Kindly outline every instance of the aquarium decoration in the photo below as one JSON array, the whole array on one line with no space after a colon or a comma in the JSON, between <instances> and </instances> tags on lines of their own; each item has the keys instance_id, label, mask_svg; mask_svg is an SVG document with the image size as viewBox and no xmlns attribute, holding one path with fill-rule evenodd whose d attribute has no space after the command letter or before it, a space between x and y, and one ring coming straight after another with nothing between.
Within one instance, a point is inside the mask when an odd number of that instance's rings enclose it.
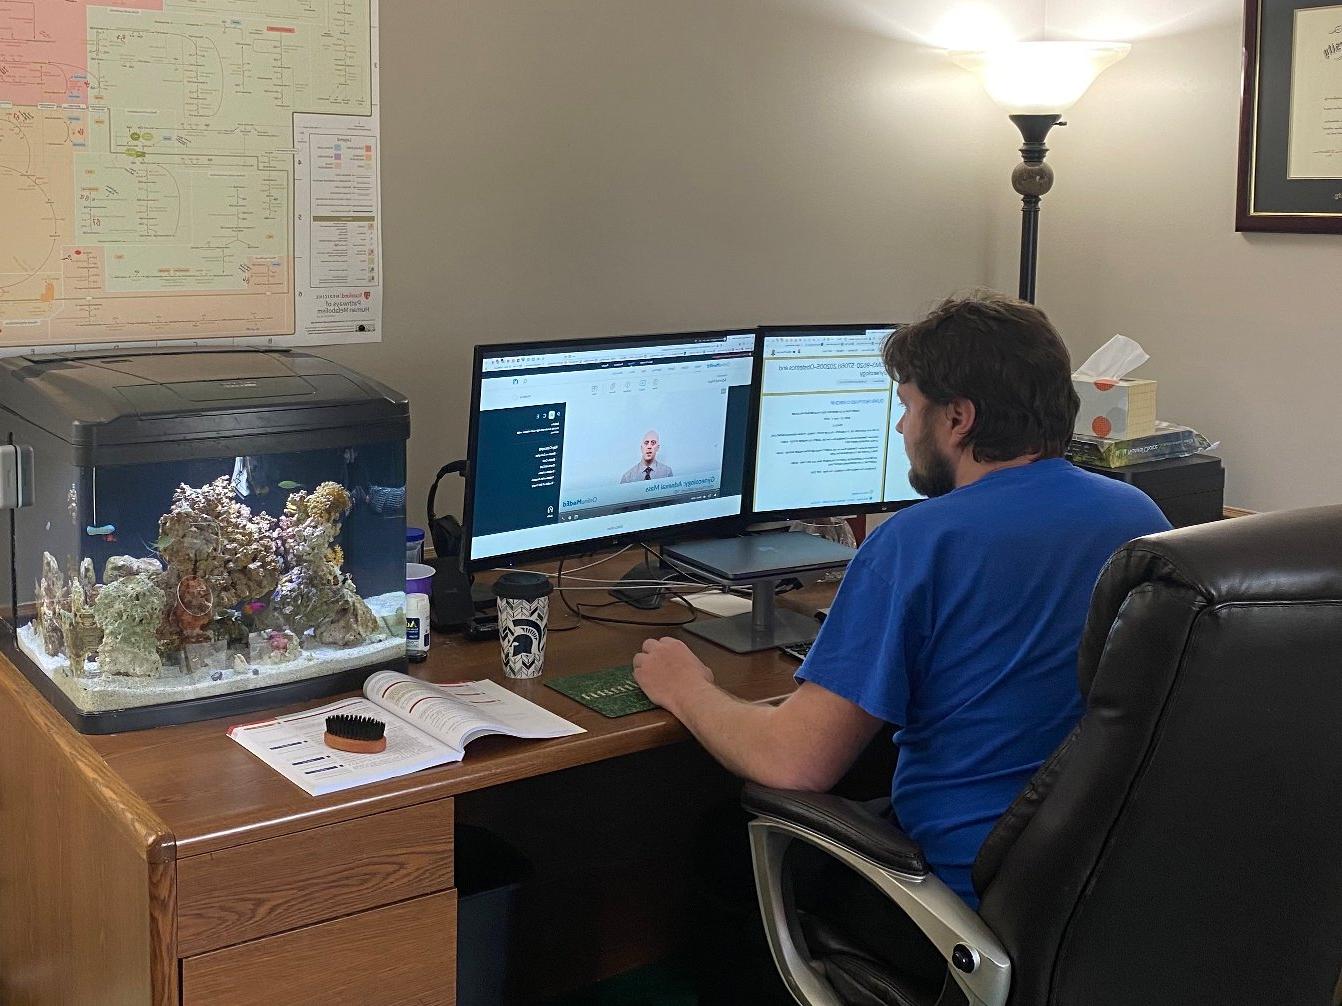
<instances>
[{"instance_id":1,"label":"aquarium decoration","mask_svg":"<svg viewBox=\"0 0 1342 1006\"><path fill-rule=\"evenodd\" d=\"M292 631L280 629L270 629L254 633L249 639L249 647L251 663L259 665L272 665L288 663L302 656L301 641Z\"/></svg>"},{"instance_id":2,"label":"aquarium decoration","mask_svg":"<svg viewBox=\"0 0 1342 1006\"><path fill-rule=\"evenodd\" d=\"M72 673L83 675L86 671L86 662L89 657L96 655L103 638L103 629L97 622L93 606L98 593L96 583L92 591L85 589L86 579L77 578L71 583L69 611L62 609L59 614L64 641L68 654Z\"/></svg>"},{"instance_id":3,"label":"aquarium decoration","mask_svg":"<svg viewBox=\"0 0 1342 1006\"><path fill-rule=\"evenodd\" d=\"M102 588L94 604L94 616L103 634L99 650L99 671L104 674L141 678L155 677L162 671L162 662L157 652L156 633L165 605L166 594L151 575L139 573L124 577Z\"/></svg>"},{"instance_id":4,"label":"aquarium decoration","mask_svg":"<svg viewBox=\"0 0 1342 1006\"><path fill-rule=\"evenodd\" d=\"M281 570L273 517L261 513L254 516L249 508L238 501L229 477L221 477L198 490L182 484L174 495L170 511L159 521L160 536L156 545L175 583L198 577L188 588L198 600L208 596L211 610L230 609L241 603L265 596L276 587Z\"/></svg>"},{"instance_id":5,"label":"aquarium decoration","mask_svg":"<svg viewBox=\"0 0 1342 1006\"><path fill-rule=\"evenodd\" d=\"M42 561L42 573L36 587L36 631L48 656L57 656L65 652L64 635L61 626L61 613L68 609L69 603L65 580L56 558L45 552Z\"/></svg>"},{"instance_id":6,"label":"aquarium decoration","mask_svg":"<svg viewBox=\"0 0 1342 1006\"><path fill-rule=\"evenodd\" d=\"M324 482L309 491L295 482L277 482L278 487L295 486L279 519L253 511L239 500L236 479L225 476L201 486L179 485L158 524L158 539L143 544L148 555L115 555L106 560L100 584L91 558L64 573L56 557L44 552L36 592L36 617L20 630L20 644L64 690L79 699L81 707L115 708L257 686L356 666L400 652L405 596L399 592L365 600L344 564L345 556L337 540L354 503L348 490L337 482ZM88 526L87 534L111 536L113 525Z\"/></svg>"},{"instance_id":7,"label":"aquarium decoration","mask_svg":"<svg viewBox=\"0 0 1342 1006\"><path fill-rule=\"evenodd\" d=\"M335 543L343 518L353 506L349 492L334 482L323 483L310 494L300 489L289 497L277 534L286 570L273 594L273 607L283 626L301 636L311 630L317 643L344 647L361 643L380 628L378 619L360 596L351 578L341 570L344 552Z\"/></svg>"}]
</instances>

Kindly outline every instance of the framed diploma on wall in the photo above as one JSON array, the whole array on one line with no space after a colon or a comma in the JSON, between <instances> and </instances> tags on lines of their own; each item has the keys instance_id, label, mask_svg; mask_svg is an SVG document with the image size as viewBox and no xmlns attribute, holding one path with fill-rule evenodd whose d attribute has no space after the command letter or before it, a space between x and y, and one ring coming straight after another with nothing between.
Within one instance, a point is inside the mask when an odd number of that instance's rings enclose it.
<instances>
[{"instance_id":1,"label":"framed diploma on wall","mask_svg":"<svg viewBox=\"0 0 1342 1006\"><path fill-rule=\"evenodd\" d=\"M1240 231L1325 232L1342 233L1342 0L1321 3L1290 0L1246 0L1244 77L1242 95L1236 229Z\"/></svg>"}]
</instances>

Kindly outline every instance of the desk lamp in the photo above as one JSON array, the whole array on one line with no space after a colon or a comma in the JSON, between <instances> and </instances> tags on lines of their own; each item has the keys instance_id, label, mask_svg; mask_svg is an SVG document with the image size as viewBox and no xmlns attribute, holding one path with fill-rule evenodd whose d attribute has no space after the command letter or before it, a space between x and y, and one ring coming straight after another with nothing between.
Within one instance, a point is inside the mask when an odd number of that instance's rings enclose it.
<instances>
[{"instance_id":1,"label":"desk lamp","mask_svg":"<svg viewBox=\"0 0 1342 1006\"><path fill-rule=\"evenodd\" d=\"M1019 298L1034 303L1040 200L1053 187L1053 169L1043 162L1047 151L1044 141L1051 127L1062 123L1062 114L1082 96L1101 71L1124 57L1131 48L1127 43L1073 41L1039 41L1017 43L976 51L952 51L949 56L957 65L977 73L990 97L1007 111L1023 137L1022 161L1012 172L1013 189L1023 197Z\"/></svg>"}]
</instances>

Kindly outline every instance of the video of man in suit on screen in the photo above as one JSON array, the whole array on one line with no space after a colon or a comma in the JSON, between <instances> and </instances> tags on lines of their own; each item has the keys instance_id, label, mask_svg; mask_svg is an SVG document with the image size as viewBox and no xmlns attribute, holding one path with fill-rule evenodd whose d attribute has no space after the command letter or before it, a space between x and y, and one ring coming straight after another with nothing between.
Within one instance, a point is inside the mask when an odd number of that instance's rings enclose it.
<instances>
[{"instance_id":1,"label":"video of man in suit on screen","mask_svg":"<svg viewBox=\"0 0 1342 1006\"><path fill-rule=\"evenodd\" d=\"M559 514L561 520L623 512L675 502L709 498L721 488L728 391L726 385L699 389L634 387L626 391L620 381L612 393L607 383L597 395L580 396L568 403L562 461Z\"/></svg>"}]
</instances>

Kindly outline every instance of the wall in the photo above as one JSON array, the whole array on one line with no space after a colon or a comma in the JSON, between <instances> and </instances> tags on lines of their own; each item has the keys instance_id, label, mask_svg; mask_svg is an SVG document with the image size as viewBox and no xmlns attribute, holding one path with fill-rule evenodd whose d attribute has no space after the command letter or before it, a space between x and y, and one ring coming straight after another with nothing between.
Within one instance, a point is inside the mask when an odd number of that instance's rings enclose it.
<instances>
[{"instance_id":1,"label":"wall","mask_svg":"<svg viewBox=\"0 0 1342 1006\"><path fill-rule=\"evenodd\" d=\"M1227 469L1227 501L1257 510L1334 503L1342 498L1342 468L1330 462L1339 455L1336 376L1342 368L1342 330L1336 307L1342 280L1342 235L1237 234L1234 230L1242 13L1239 0L1218 0L1182 7L1179 21L1160 23L1169 5L1151 0L1116 5L1095 0L1050 0L1045 14L1048 37L1105 37L1102 17L1122 16L1111 26L1135 41L1130 57L1106 71L1049 140L1058 181L1042 205L1038 300L1063 330L1077 363L1116 331L1138 339L1153 357L1138 375L1159 379L1161 417L1186 423L1219 440ZM1007 123L992 138L1004 154L992 168L1003 194L991 210L992 282L1014 292L1019 218L1007 178L1017 137Z\"/></svg>"},{"instance_id":2,"label":"wall","mask_svg":"<svg viewBox=\"0 0 1342 1006\"><path fill-rule=\"evenodd\" d=\"M406 393L412 401L411 517L418 517L432 470L464 453L471 348L475 343L707 328L768 322L911 317L951 289L981 282L988 269L986 161L980 134L996 118L975 81L910 31L910 12L931 18L937 3L845 4L783 0L467 0L439 3L386 0L382 5L385 263L388 280L384 344L329 352ZM1037 2L1011 8L1019 21L1038 18Z\"/></svg>"}]
</instances>

